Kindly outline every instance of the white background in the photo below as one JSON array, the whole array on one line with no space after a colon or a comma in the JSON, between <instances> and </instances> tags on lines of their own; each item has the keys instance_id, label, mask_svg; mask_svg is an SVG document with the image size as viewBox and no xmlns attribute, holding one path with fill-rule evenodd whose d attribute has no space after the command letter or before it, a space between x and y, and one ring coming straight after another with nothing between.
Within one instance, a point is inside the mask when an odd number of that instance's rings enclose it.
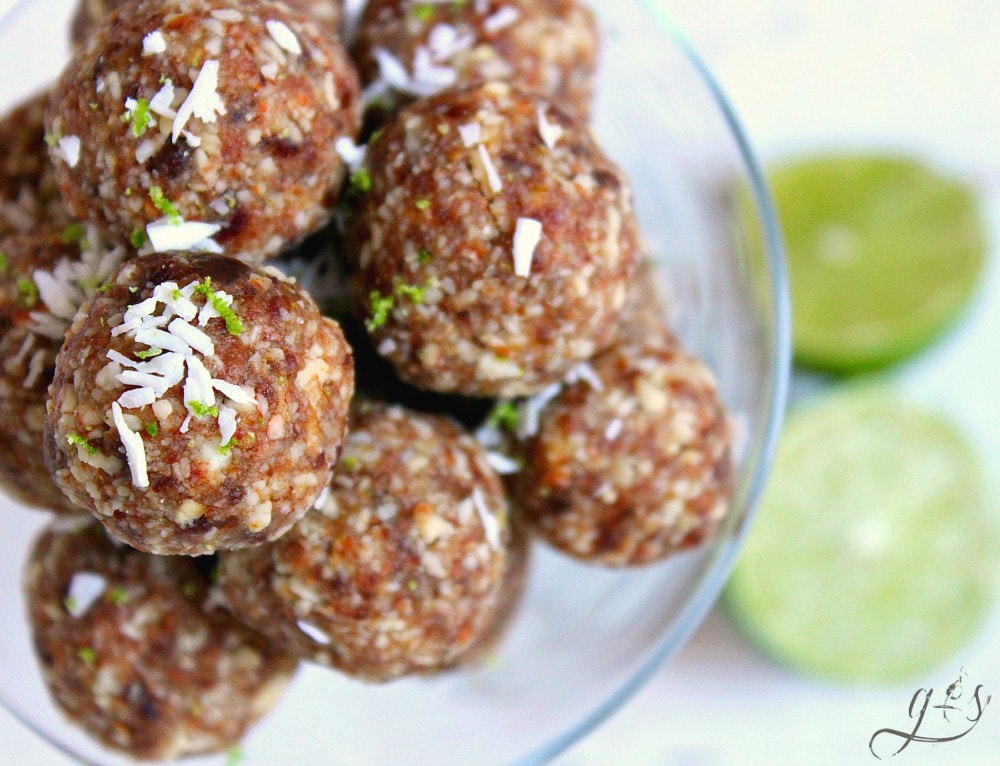
<instances>
[{"instance_id":1,"label":"white background","mask_svg":"<svg viewBox=\"0 0 1000 766\"><path fill-rule=\"evenodd\" d=\"M1000 4L996 0L662 0L721 80L764 160L799 149L845 145L903 147L919 151L978 183L993 217L994 242L1000 241ZM716 610L689 643L619 715L560 760L561 766L730 766L876 763L866 748L871 733L884 726L904 727L912 688L872 691L833 688L789 675L757 654ZM994 471L1000 454L1000 408L996 404L1000 318L1000 279L996 267L964 327L938 348L903 370L904 383L925 398L939 399L970 427L992 457ZM976 644L923 686L947 686L963 665L972 682L984 684L995 696L976 730L963 740L942 745L915 744L891 761L895 764L1000 764L1000 626L997 619ZM0 766L62 766L70 764L0 710ZM964 386L960 402L952 394L956 379ZM13 0L0 0L0 13L14 4Z\"/></svg>"}]
</instances>

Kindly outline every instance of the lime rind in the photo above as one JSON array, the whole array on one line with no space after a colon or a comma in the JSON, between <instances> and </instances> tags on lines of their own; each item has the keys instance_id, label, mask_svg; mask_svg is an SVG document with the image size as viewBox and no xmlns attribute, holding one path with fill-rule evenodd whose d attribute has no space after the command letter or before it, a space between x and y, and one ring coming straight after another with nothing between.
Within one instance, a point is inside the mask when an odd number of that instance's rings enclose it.
<instances>
[{"instance_id":1,"label":"lime rind","mask_svg":"<svg viewBox=\"0 0 1000 766\"><path fill-rule=\"evenodd\" d=\"M742 556L725 591L725 602L741 627L771 657L802 672L836 681L863 684L889 684L910 681L936 669L976 635L996 601L1000 536L986 476L975 450L962 433L942 416L880 390L850 390L792 415L780 444L772 477Z\"/></svg>"},{"instance_id":2,"label":"lime rind","mask_svg":"<svg viewBox=\"0 0 1000 766\"><path fill-rule=\"evenodd\" d=\"M960 181L944 177L914 158L873 154L831 155L793 161L774 167L768 175L787 248L793 310L793 342L796 360L803 365L830 372L850 373L881 368L918 352L954 325L976 290L988 252L986 228L975 192Z\"/></svg>"}]
</instances>

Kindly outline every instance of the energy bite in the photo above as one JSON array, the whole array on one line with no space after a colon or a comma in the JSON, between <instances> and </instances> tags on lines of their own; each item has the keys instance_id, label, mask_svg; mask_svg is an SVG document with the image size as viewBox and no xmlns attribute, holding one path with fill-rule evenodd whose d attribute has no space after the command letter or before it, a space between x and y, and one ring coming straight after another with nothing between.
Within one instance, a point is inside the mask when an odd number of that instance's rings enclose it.
<instances>
[{"instance_id":1,"label":"energy bite","mask_svg":"<svg viewBox=\"0 0 1000 766\"><path fill-rule=\"evenodd\" d=\"M191 559L150 556L111 542L96 522L72 528L52 526L38 538L25 571L25 593L34 644L46 685L64 715L107 746L141 759L166 760L222 751L239 741L250 727L274 706L296 668L297 660L206 602L207 582Z\"/></svg>"},{"instance_id":2,"label":"energy bite","mask_svg":"<svg viewBox=\"0 0 1000 766\"><path fill-rule=\"evenodd\" d=\"M23 102L0 119L0 146L5 151L0 159L0 235L17 232L29 232L41 225L51 224L59 226L69 224L71 220L59 194L45 141L44 114L49 94L41 93Z\"/></svg>"},{"instance_id":3,"label":"energy bite","mask_svg":"<svg viewBox=\"0 0 1000 766\"><path fill-rule=\"evenodd\" d=\"M523 469L511 477L512 498L538 532L553 545L576 558L611 566L630 566L650 563L710 539L728 510L732 489L731 435L712 375L698 360L678 348L672 336L664 332L624 341L595 358L591 364L595 378L568 386L542 409L536 431L525 441Z\"/></svg>"},{"instance_id":4,"label":"energy bite","mask_svg":"<svg viewBox=\"0 0 1000 766\"><path fill-rule=\"evenodd\" d=\"M46 465L72 501L94 513L113 536L143 551L165 554L199 555L257 544L280 536L311 507L327 483L343 442L354 378L351 352L336 322L321 316L308 294L279 275L221 255L149 255L126 263L110 283L78 315L57 358L48 406L45 437Z\"/></svg>"},{"instance_id":5,"label":"energy bite","mask_svg":"<svg viewBox=\"0 0 1000 766\"><path fill-rule=\"evenodd\" d=\"M435 94L444 89L495 80L515 82L586 120L589 115L599 48L599 35L593 14L577 0L471 0L467 2L422 2L418 0L373 0L367 5L360 22L355 51L368 101L394 103Z\"/></svg>"},{"instance_id":6,"label":"energy bite","mask_svg":"<svg viewBox=\"0 0 1000 766\"><path fill-rule=\"evenodd\" d=\"M432 672L455 664L495 623L510 555L511 535L505 491L479 446L446 418L409 412L399 407L364 404L353 418L345 449L325 499L286 535L271 545L221 555L217 597L238 618L299 655L369 681L385 681L408 674Z\"/></svg>"},{"instance_id":7,"label":"energy bite","mask_svg":"<svg viewBox=\"0 0 1000 766\"><path fill-rule=\"evenodd\" d=\"M71 22L71 45L75 51L84 46L108 14L130 0L81 0ZM323 34L329 36L338 36L343 9L342 0L284 0L284 4L290 8L300 12L314 22Z\"/></svg>"},{"instance_id":8,"label":"energy bite","mask_svg":"<svg viewBox=\"0 0 1000 766\"><path fill-rule=\"evenodd\" d=\"M541 102L508 84L496 82L445 93L411 105L367 147L366 167L353 175L367 180L355 194L357 210L352 236L360 309L378 352L390 361L402 379L419 387L471 396L516 396L536 393L611 343L639 255L638 233L628 184L622 172L603 154L586 128L559 109Z\"/></svg>"},{"instance_id":9,"label":"energy bite","mask_svg":"<svg viewBox=\"0 0 1000 766\"><path fill-rule=\"evenodd\" d=\"M0 237L0 444L0 487L23 503L62 513L78 513L82 510L70 501L55 484L43 462L43 435L48 389L54 374L55 360L65 334L78 309L115 273L127 254L124 248L106 248L92 230L89 234L80 226L71 226L61 230L48 226L29 234L11 234Z\"/></svg>"},{"instance_id":10,"label":"energy bite","mask_svg":"<svg viewBox=\"0 0 1000 766\"><path fill-rule=\"evenodd\" d=\"M302 239L328 221L343 178L343 163L334 146L338 138L355 138L360 119L357 73L339 42L284 4L255 0L138 0L113 11L69 63L52 92L46 119L57 183L72 214L92 221L118 241L129 241L157 252L202 250L220 252L257 263Z\"/></svg>"}]
</instances>

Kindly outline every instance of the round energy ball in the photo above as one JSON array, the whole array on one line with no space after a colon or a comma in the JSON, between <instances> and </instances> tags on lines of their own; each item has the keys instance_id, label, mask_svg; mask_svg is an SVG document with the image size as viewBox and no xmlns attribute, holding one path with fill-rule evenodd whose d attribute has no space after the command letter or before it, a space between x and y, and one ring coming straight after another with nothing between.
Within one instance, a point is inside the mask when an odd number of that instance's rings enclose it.
<instances>
[{"instance_id":1,"label":"round energy ball","mask_svg":"<svg viewBox=\"0 0 1000 766\"><path fill-rule=\"evenodd\" d=\"M360 20L355 52L367 95L377 108L384 99L387 106L436 93L446 88L494 80L514 82L586 120L589 115L599 48L599 35L593 14L577 0L479 0L456 3L419 3L408 0L371 0Z\"/></svg>"},{"instance_id":2,"label":"round energy ball","mask_svg":"<svg viewBox=\"0 0 1000 766\"><path fill-rule=\"evenodd\" d=\"M34 233L0 236L0 377L0 442L5 446L0 452L0 487L23 503L62 513L77 513L82 510L70 501L54 483L43 461L43 433L49 384L53 377L56 357L72 319L84 301L115 273L126 255L124 248L104 248L92 231L88 237L81 227L72 226L62 230L47 226Z\"/></svg>"},{"instance_id":3,"label":"round energy ball","mask_svg":"<svg viewBox=\"0 0 1000 766\"><path fill-rule=\"evenodd\" d=\"M399 407L364 404L353 418L347 443L326 498L285 536L271 545L221 555L217 597L238 618L299 655L369 681L385 681L408 674L433 672L455 664L495 624L512 544L505 491L478 444L444 417L415 414Z\"/></svg>"},{"instance_id":4,"label":"round energy ball","mask_svg":"<svg viewBox=\"0 0 1000 766\"><path fill-rule=\"evenodd\" d=\"M139 0L112 12L67 66L52 93L46 118L57 182L71 214L94 222L116 241L130 241L155 251L210 250L258 263L301 239L327 222L345 171L334 142L357 135L360 119L357 74L339 42L284 5L263 0Z\"/></svg>"},{"instance_id":5,"label":"round energy ball","mask_svg":"<svg viewBox=\"0 0 1000 766\"><path fill-rule=\"evenodd\" d=\"M353 388L353 358L336 322L322 317L307 293L277 274L217 255L154 255L129 261L77 317L57 358L48 406L45 437L46 462L57 483L75 503L93 512L113 536L141 550L156 553L194 555L257 544L280 536L311 507L326 485L342 445Z\"/></svg>"},{"instance_id":6,"label":"round energy ball","mask_svg":"<svg viewBox=\"0 0 1000 766\"><path fill-rule=\"evenodd\" d=\"M103 744L139 759L166 760L222 751L238 742L253 724L274 706L297 666L296 659L232 619L226 612L208 606L206 580L191 559L150 556L113 543L96 523L84 522L84 526L61 531L53 525L38 538L25 570L25 590L30 627L45 682L62 713Z\"/></svg>"},{"instance_id":7,"label":"round energy ball","mask_svg":"<svg viewBox=\"0 0 1000 766\"><path fill-rule=\"evenodd\" d=\"M75 51L84 46L108 14L130 0L80 0L71 22L71 46ZM343 9L342 0L284 0L284 4L290 8L300 12L314 22L323 34L331 37L339 35L340 25Z\"/></svg>"},{"instance_id":8,"label":"round energy ball","mask_svg":"<svg viewBox=\"0 0 1000 766\"><path fill-rule=\"evenodd\" d=\"M5 149L0 161L0 234L16 232L29 232L44 224L66 225L72 222L59 193L45 142L44 114L49 94L45 92L28 99L0 118L0 145Z\"/></svg>"},{"instance_id":9,"label":"round energy ball","mask_svg":"<svg viewBox=\"0 0 1000 766\"><path fill-rule=\"evenodd\" d=\"M536 393L611 343L640 251L629 186L621 171L604 155L584 126L556 107L546 105L507 84L496 82L447 93L413 104L367 148L367 191L356 193L357 211L353 235L355 276L361 311L378 352L391 362L402 379L423 388L472 396L514 396Z\"/></svg>"},{"instance_id":10,"label":"round energy ball","mask_svg":"<svg viewBox=\"0 0 1000 766\"><path fill-rule=\"evenodd\" d=\"M665 331L620 343L592 360L594 379L570 385L542 410L537 430L524 445L524 468L512 477L511 496L538 532L555 547L579 559L611 566L626 566L650 563L709 539L727 512L732 491L733 469L730 454L730 429L711 374L696 358L680 350L673 338Z\"/></svg>"}]
</instances>

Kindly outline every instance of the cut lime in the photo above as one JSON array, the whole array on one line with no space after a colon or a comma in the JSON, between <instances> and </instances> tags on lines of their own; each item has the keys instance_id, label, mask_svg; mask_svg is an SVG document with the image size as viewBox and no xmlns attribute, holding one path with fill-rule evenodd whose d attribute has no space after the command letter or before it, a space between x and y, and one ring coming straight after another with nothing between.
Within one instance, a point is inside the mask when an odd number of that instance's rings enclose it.
<instances>
[{"instance_id":1,"label":"cut lime","mask_svg":"<svg viewBox=\"0 0 1000 766\"><path fill-rule=\"evenodd\" d=\"M796 669L835 680L862 683L903 682L933 671L975 635L993 605L998 567L998 530L985 476L975 450L948 420L883 390L855 387L792 415L779 446L775 467L744 551L726 591L726 602L738 621L765 651Z\"/></svg>"},{"instance_id":2,"label":"cut lime","mask_svg":"<svg viewBox=\"0 0 1000 766\"><path fill-rule=\"evenodd\" d=\"M913 159L874 155L830 155L789 162L772 170L769 177L787 248L793 310L793 339L797 360L805 365L836 372L848 372L879 367L898 360L923 347L952 322L967 303L981 273L987 247L985 227L973 192L960 182L945 178Z\"/></svg>"}]
</instances>

